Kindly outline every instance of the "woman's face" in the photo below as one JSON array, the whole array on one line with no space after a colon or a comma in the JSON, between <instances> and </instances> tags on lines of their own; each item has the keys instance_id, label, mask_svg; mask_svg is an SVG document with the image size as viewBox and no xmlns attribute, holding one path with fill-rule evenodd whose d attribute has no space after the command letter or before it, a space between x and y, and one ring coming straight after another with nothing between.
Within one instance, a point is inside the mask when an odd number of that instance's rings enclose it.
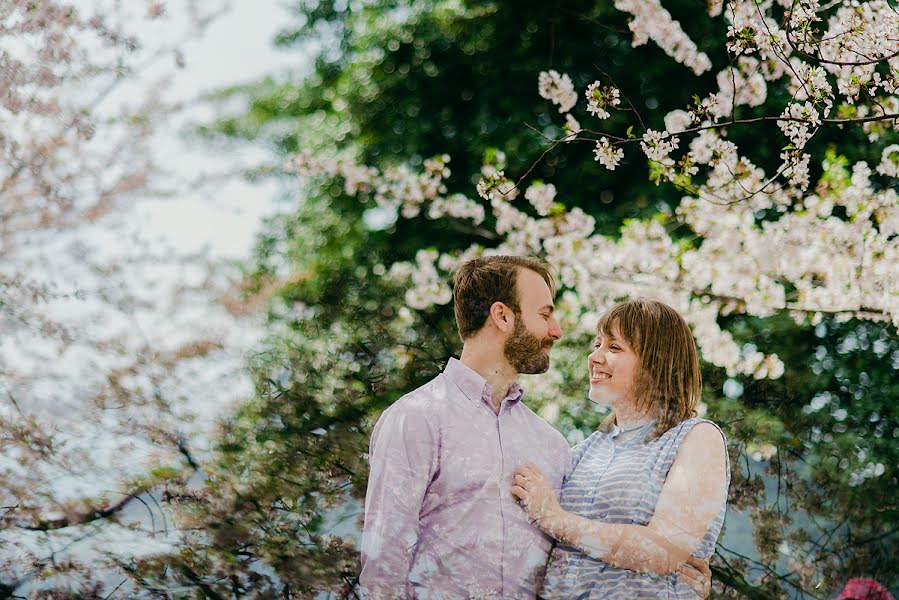
<instances>
[{"instance_id":1,"label":"woman's face","mask_svg":"<svg viewBox=\"0 0 899 600\"><path fill-rule=\"evenodd\" d=\"M639 366L639 358L631 347L618 333L617 328L613 327L611 332L597 335L594 345L594 350L588 357L588 364L590 379L589 399L597 403L613 407L634 401L634 386Z\"/></svg>"}]
</instances>

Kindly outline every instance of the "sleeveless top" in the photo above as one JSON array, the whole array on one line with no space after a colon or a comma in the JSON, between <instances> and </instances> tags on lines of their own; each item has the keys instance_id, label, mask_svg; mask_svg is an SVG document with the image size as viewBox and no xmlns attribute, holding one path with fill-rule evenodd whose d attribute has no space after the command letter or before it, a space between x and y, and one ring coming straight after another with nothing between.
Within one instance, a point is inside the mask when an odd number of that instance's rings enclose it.
<instances>
[{"instance_id":1,"label":"sleeveless top","mask_svg":"<svg viewBox=\"0 0 899 600\"><path fill-rule=\"evenodd\" d=\"M650 522L662 488L680 445L692 427L701 422L716 424L703 419L689 419L674 426L657 439L647 440L655 422L650 421L628 439L616 444L613 439L621 432L616 426L610 432L596 432L574 448L570 473L563 485L559 502L563 509L583 517L608 523L646 525ZM629 600L639 598L696 599L695 593L677 572L665 575L638 572L613 566L569 546L557 545L551 554L544 586L539 597L549 599L576 598L585 600L596 598ZM726 507L725 501L693 555L707 559L711 556L723 524ZM727 486L731 480L729 462L725 456Z\"/></svg>"}]
</instances>

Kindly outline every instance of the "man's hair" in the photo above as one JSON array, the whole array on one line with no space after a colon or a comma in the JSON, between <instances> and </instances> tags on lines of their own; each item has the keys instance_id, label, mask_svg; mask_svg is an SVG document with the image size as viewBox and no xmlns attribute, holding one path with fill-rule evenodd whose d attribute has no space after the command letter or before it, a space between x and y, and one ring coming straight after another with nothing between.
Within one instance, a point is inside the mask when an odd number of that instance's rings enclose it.
<instances>
[{"instance_id":1,"label":"man's hair","mask_svg":"<svg viewBox=\"0 0 899 600\"><path fill-rule=\"evenodd\" d=\"M639 369L635 382L634 396L638 410L647 411L657 420L654 436L660 435L678 423L695 416L702 389L702 378L695 342L688 324L676 310L656 299L635 298L618 303L601 316L597 326L597 333L601 335L617 334L632 347L639 359ZM613 416L603 423L602 429L608 429L614 422Z\"/></svg>"},{"instance_id":2,"label":"man's hair","mask_svg":"<svg viewBox=\"0 0 899 600\"><path fill-rule=\"evenodd\" d=\"M467 260L456 269L453 279L454 310L459 334L463 341L480 331L489 315L490 307L496 302L503 302L517 314L521 313L516 285L519 269L524 268L534 271L546 281L552 295L555 296L556 284L550 267L544 260L528 257L499 255L478 257Z\"/></svg>"}]
</instances>

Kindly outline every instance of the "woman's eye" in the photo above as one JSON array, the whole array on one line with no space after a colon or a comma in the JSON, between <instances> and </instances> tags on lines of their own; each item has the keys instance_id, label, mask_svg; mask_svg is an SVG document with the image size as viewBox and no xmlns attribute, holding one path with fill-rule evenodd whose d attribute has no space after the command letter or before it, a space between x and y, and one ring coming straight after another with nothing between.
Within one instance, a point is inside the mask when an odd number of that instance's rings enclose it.
<instances>
[{"instance_id":1,"label":"woman's eye","mask_svg":"<svg viewBox=\"0 0 899 600\"><path fill-rule=\"evenodd\" d=\"M620 347L617 345L612 345L611 348L612 350L616 350L616 351L620 350Z\"/></svg>"}]
</instances>

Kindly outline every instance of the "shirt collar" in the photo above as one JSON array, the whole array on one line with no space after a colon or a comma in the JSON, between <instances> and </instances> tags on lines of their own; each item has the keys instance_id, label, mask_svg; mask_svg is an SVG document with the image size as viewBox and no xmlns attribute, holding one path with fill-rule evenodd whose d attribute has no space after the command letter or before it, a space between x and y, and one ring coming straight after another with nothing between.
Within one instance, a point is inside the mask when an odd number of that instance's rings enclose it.
<instances>
[{"instance_id":1,"label":"shirt collar","mask_svg":"<svg viewBox=\"0 0 899 600\"><path fill-rule=\"evenodd\" d=\"M449 361L444 370L444 374L455 383L467 398L474 402L484 402L492 408L492 387L483 376L453 357ZM510 387L506 398L508 407L520 401L523 396L524 390L518 382L514 382Z\"/></svg>"},{"instance_id":2,"label":"shirt collar","mask_svg":"<svg viewBox=\"0 0 899 600\"><path fill-rule=\"evenodd\" d=\"M652 419L635 430L632 429L624 431L615 423L609 431L609 437L611 440L624 433L628 434L626 437L628 438L619 443L625 444L644 440L650 429L649 428L655 425L656 419Z\"/></svg>"}]
</instances>

